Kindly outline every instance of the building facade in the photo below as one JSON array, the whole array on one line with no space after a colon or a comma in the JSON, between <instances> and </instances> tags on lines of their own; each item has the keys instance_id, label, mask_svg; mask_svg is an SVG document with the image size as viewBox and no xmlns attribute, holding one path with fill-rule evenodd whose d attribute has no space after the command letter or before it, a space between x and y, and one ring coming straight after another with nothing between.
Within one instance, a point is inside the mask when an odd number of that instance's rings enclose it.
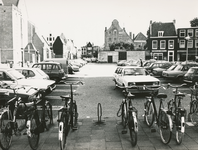
<instances>
[{"instance_id":1,"label":"building facade","mask_svg":"<svg viewBox=\"0 0 198 150\"><path fill-rule=\"evenodd\" d=\"M189 28L178 28L177 31L178 44L177 55L178 60L183 61L193 61L198 59L197 57L198 55L198 27L193 27Z\"/></svg>"},{"instance_id":2,"label":"building facade","mask_svg":"<svg viewBox=\"0 0 198 150\"><path fill-rule=\"evenodd\" d=\"M177 37L175 25L175 20L172 22L165 23L159 22L154 22L150 21L149 31L148 36L148 50L150 51L152 58L159 60L175 61L177 58L176 51L177 53Z\"/></svg>"},{"instance_id":3,"label":"building facade","mask_svg":"<svg viewBox=\"0 0 198 150\"><path fill-rule=\"evenodd\" d=\"M107 27L105 27L105 31L104 32L105 36L104 43L104 50L110 50L111 45L115 43L124 43L133 44L132 35L130 31L129 36L125 30L125 28L122 29L119 24L119 23L115 18L112 22L111 26L107 29Z\"/></svg>"}]
</instances>

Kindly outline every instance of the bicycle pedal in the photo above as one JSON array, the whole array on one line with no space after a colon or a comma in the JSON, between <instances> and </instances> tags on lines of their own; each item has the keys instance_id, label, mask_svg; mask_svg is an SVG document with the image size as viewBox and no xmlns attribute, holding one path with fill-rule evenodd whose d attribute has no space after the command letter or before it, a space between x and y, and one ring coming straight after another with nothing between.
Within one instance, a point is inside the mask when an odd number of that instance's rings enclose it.
<instances>
[{"instance_id":1,"label":"bicycle pedal","mask_svg":"<svg viewBox=\"0 0 198 150\"><path fill-rule=\"evenodd\" d=\"M156 132L156 129L155 128L151 128L151 132Z\"/></svg>"},{"instance_id":2,"label":"bicycle pedal","mask_svg":"<svg viewBox=\"0 0 198 150\"><path fill-rule=\"evenodd\" d=\"M126 134L127 132L127 130L123 130L122 133L122 134Z\"/></svg>"}]
</instances>

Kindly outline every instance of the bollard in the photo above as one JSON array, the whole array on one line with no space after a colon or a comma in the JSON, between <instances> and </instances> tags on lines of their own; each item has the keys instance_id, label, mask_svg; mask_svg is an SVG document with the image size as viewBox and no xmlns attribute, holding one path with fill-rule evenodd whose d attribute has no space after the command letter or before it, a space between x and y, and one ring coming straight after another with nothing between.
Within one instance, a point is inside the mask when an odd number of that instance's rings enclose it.
<instances>
[{"instance_id":1,"label":"bollard","mask_svg":"<svg viewBox=\"0 0 198 150\"><path fill-rule=\"evenodd\" d=\"M102 124L105 124L105 120L103 120L101 119L102 115L102 105L99 103L98 102L97 109L97 114L98 120L94 122L96 123L94 124L100 124L98 125Z\"/></svg>"}]
</instances>

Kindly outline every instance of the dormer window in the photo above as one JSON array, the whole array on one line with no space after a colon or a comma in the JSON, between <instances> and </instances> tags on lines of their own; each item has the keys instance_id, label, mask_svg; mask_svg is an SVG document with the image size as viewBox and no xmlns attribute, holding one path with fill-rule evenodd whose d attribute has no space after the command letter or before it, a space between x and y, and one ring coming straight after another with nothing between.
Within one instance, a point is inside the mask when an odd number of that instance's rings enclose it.
<instances>
[{"instance_id":1,"label":"dormer window","mask_svg":"<svg viewBox=\"0 0 198 150\"><path fill-rule=\"evenodd\" d=\"M158 37L163 37L164 31L158 31Z\"/></svg>"}]
</instances>

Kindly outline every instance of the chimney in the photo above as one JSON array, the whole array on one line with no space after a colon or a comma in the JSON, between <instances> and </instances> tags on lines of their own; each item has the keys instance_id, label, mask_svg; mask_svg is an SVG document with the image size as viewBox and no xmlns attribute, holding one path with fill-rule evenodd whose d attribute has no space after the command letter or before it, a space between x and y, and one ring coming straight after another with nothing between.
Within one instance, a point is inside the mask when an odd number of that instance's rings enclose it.
<instances>
[{"instance_id":1,"label":"chimney","mask_svg":"<svg viewBox=\"0 0 198 150\"><path fill-rule=\"evenodd\" d=\"M135 34L133 34L133 40L135 38Z\"/></svg>"},{"instance_id":2,"label":"chimney","mask_svg":"<svg viewBox=\"0 0 198 150\"><path fill-rule=\"evenodd\" d=\"M132 32L129 32L129 35L131 39L132 37Z\"/></svg>"},{"instance_id":3,"label":"chimney","mask_svg":"<svg viewBox=\"0 0 198 150\"><path fill-rule=\"evenodd\" d=\"M175 18L173 21L174 25L176 22Z\"/></svg>"}]
</instances>

